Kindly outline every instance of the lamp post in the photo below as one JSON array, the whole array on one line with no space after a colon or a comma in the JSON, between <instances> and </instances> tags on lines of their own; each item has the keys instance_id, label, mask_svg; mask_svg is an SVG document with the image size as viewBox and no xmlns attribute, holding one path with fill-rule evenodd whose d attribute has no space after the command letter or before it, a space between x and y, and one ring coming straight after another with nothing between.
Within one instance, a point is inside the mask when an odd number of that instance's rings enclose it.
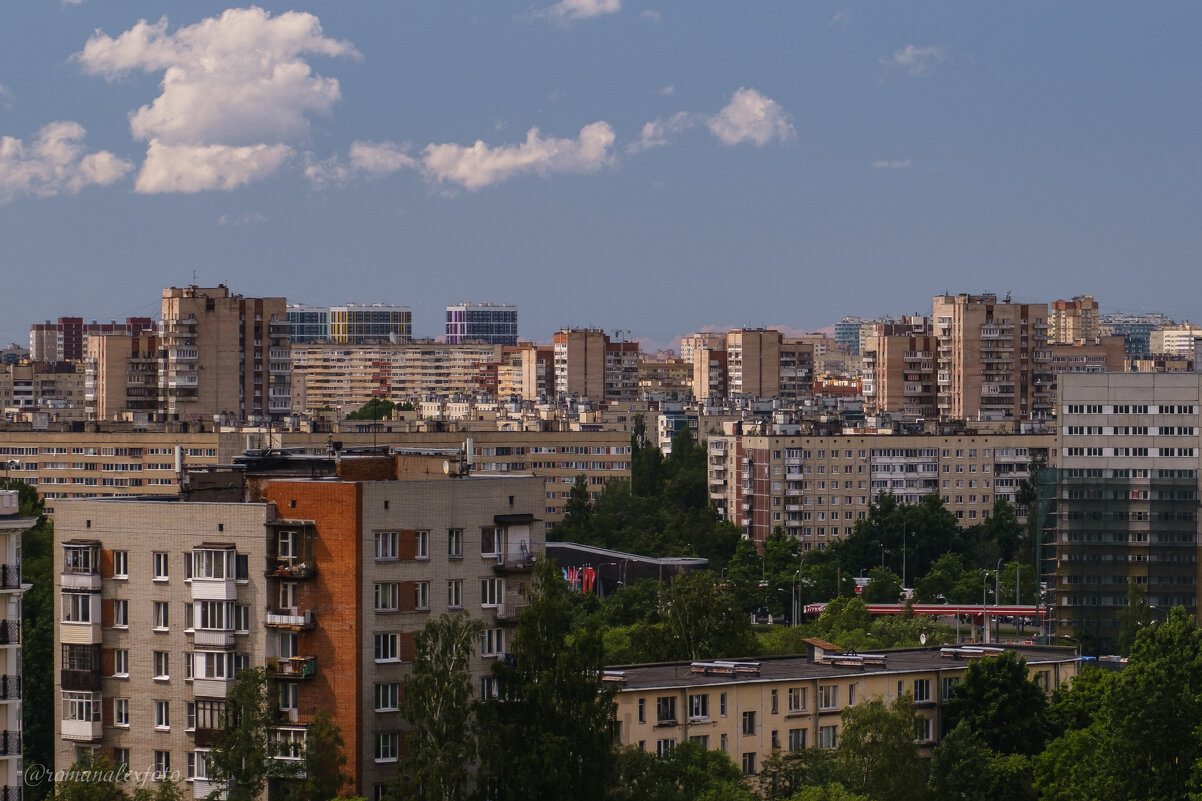
<instances>
[{"instance_id":1,"label":"lamp post","mask_svg":"<svg viewBox=\"0 0 1202 801\"><path fill-rule=\"evenodd\" d=\"M800 567L795 573L793 584L793 626L797 626L799 622L801 609L800 596L800 590L801 572Z\"/></svg>"},{"instance_id":2,"label":"lamp post","mask_svg":"<svg viewBox=\"0 0 1202 801\"><path fill-rule=\"evenodd\" d=\"M988 571L982 571L983 575L982 608L982 644L988 644L989 640L989 633L988 619L986 613L987 600L986 596L987 592L988 575Z\"/></svg>"}]
</instances>

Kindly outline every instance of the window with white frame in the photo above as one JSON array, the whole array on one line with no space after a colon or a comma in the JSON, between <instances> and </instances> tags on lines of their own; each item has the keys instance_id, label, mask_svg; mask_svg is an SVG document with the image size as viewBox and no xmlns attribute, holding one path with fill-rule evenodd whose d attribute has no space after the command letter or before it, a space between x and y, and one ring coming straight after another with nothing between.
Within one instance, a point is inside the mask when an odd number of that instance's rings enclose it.
<instances>
[{"instance_id":1,"label":"window with white frame","mask_svg":"<svg viewBox=\"0 0 1202 801\"><path fill-rule=\"evenodd\" d=\"M806 711L807 706L807 688L803 687L791 687L788 691L788 710L790 713Z\"/></svg>"},{"instance_id":2,"label":"window with white frame","mask_svg":"<svg viewBox=\"0 0 1202 801\"><path fill-rule=\"evenodd\" d=\"M709 717L708 706L708 694L702 693L692 694L688 695L689 709L689 715L690 719L705 719Z\"/></svg>"},{"instance_id":3,"label":"window with white frame","mask_svg":"<svg viewBox=\"0 0 1202 801\"><path fill-rule=\"evenodd\" d=\"M421 610L429 609L430 599L430 585L428 581L420 581L414 583L415 601L415 608Z\"/></svg>"},{"instance_id":4,"label":"window with white frame","mask_svg":"<svg viewBox=\"0 0 1202 801\"><path fill-rule=\"evenodd\" d=\"M167 602L156 601L152 603L152 614L153 628L156 630L165 630L169 628L169 607Z\"/></svg>"},{"instance_id":5,"label":"window with white frame","mask_svg":"<svg viewBox=\"0 0 1202 801\"><path fill-rule=\"evenodd\" d=\"M163 651L153 651L153 677L157 680L169 680L169 652Z\"/></svg>"},{"instance_id":6,"label":"window with white frame","mask_svg":"<svg viewBox=\"0 0 1202 801\"><path fill-rule=\"evenodd\" d=\"M152 572L153 580L158 581L167 581L169 577L168 567L169 568L168 554L165 552L152 552Z\"/></svg>"},{"instance_id":7,"label":"window with white frame","mask_svg":"<svg viewBox=\"0 0 1202 801\"><path fill-rule=\"evenodd\" d=\"M114 724L118 726L128 727L130 725L129 710L129 699L123 698L116 698L114 701Z\"/></svg>"},{"instance_id":8,"label":"window with white frame","mask_svg":"<svg viewBox=\"0 0 1202 801\"><path fill-rule=\"evenodd\" d=\"M63 720L90 722L100 722L101 702L100 695L88 692L62 692L63 706Z\"/></svg>"},{"instance_id":9,"label":"window with white frame","mask_svg":"<svg viewBox=\"0 0 1202 801\"><path fill-rule=\"evenodd\" d=\"M449 580L447 583L447 589L448 593L447 598L448 607L453 608L462 608L463 604L462 587L463 583L462 580Z\"/></svg>"},{"instance_id":10,"label":"window with white frame","mask_svg":"<svg viewBox=\"0 0 1202 801\"><path fill-rule=\"evenodd\" d=\"M838 685L825 685L819 687L820 699L820 708L825 710L837 708L838 704Z\"/></svg>"},{"instance_id":11,"label":"window with white frame","mask_svg":"<svg viewBox=\"0 0 1202 801\"><path fill-rule=\"evenodd\" d=\"M452 558L461 558L463 553L462 548L463 533L462 529L448 529L448 556Z\"/></svg>"},{"instance_id":12,"label":"window with white frame","mask_svg":"<svg viewBox=\"0 0 1202 801\"><path fill-rule=\"evenodd\" d=\"M171 768L170 751L156 750L153 753L154 769L155 773L161 776L165 776L171 773Z\"/></svg>"},{"instance_id":13,"label":"window with white frame","mask_svg":"<svg viewBox=\"0 0 1202 801\"><path fill-rule=\"evenodd\" d=\"M789 739L788 741L790 750L800 750L806 748L807 736L807 730L804 728L794 728L789 730Z\"/></svg>"},{"instance_id":14,"label":"window with white frame","mask_svg":"<svg viewBox=\"0 0 1202 801\"><path fill-rule=\"evenodd\" d=\"M170 705L168 701L164 700L156 700L154 703L154 725L157 730L164 730L170 728Z\"/></svg>"},{"instance_id":15,"label":"window with white frame","mask_svg":"<svg viewBox=\"0 0 1202 801\"><path fill-rule=\"evenodd\" d=\"M393 661L398 661L399 657L398 648L398 635L395 633L379 633L374 636L374 658L376 662Z\"/></svg>"},{"instance_id":16,"label":"window with white frame","mask_svg":"<svg viewBox=\"0 0 1202 801\"><path fill-rule=\"evenodd\" d=\"M481 552L482 556L495 556L499 551L499 543L498 530L495 526L481 527Z\"/></svg>"},{"instance_id":17,"label":"window with white frame","mask_svg":"<svg viewBox=\"0 0 1202 801\"><path fill-rule=\"evenodd\" d=\"M395 611L398 609L398 594L399 586L397 582L374 583L374 598L375 608L376 612Z\"/></svg>"},{"instance_id":18,"label":"window with white frame","mask_svg":"<svg viewBox=\"0 0 1202 801\"><path fill-rule=\"evenodd\" d=\"M374 707L376 712L391 711L395 711L399 709L399 685L395 682L389 683L379 683L374 685Z\"/></svg>"},{"instance_id":19,"label":"window with white frame","mask_svg":"<svg viewBox=\"0 0 1202 801\"><path fill-rule=\"evenodd\" d=\"M91 623L91 604L93 595L88 593L63 592L62 597L62 622L67 623Z\"/></svg>"},{"instance_id":20,"label":"window with white frame","mask_svg":"<svg viewBox=\"0 0 1202 801\"><path fill-rule=\"evenodd\" d=\"M415 558L422 559L429 559L429 538L430 532L427 530L420 530L415 532Z\"/></svg>"},{"instance_id":21,"label":"window with white frame","mask_svg":"<svg viewBox=\"0 0 1202 801\"><path fill-rule=\"evenodd\" d=\"M394 762L398 759L399 733L395 732L378 732L375 736L374 758L376 762Z\"/></svg>"},{"instance_id":22,"label":"window with white frame","mask_svg":"<svg viewBox=\"0 0 1202 801\"><path fill-rule=\"evenodd\" d=\"M114 649L114 676L123 677L127 677L129 673L129 653L127 649Z\"/></svg>"},{"instance_id":23,"label":"window with white frame","mask_svg":"<svg viewBox=\"0 0 1202 801\"><path fill-rule=\"evenodd\" d=\"M504 652L505 646L504 630L500 628L492 628L488 629L484 629L481 634L481 654L487 656L500 654Z\"/></svg>"},{"instance_id":24,"label":"window with white frame","mask_svg":"<svg viewBox=\"0 0 1202 801\"><path fill-rule=\"evenodd\" d=\"M818 730L818 744L821 749L833 749L837 747L837 726L831 725L829 726L821 726Z\"/></svg>"},{"instance_id":25,"label":"window with white frame","mask_svg":"<svg viewBox=\"0 0 1202 801\"><path fill-rule=\"evenodd\" d=\"M128 552L123 550L113 551L113 578L128 578Z\"/></svg>"},{"instance_id":26,"label":"window with white frame","mask_svg":"<svg viewBox=\"0 0 1202 801\"><path fill-rule=\"evenodd\" d=\"M930 679L915 679L913 686L914 702L923 702L931 700L930 683Z\"/></svg>"},{"instance_id":27,"label":"window with white frame","mask_svg":"<svg viewBox=\"0 0 1202 801\"><path fill-rule=\"evenodd\" d=\"M397 532L393 531L375 532L375 560L395 560L398 558L397 539Z\"/></svg>"},{"instance_id":28,"label":"window with white frame","mask_svg":"<svg viewBox=\"0 0 1202 801\"><path fill-rule=\"evenodd\" d=\"M126 628L128 625L128 600L113 600L113 614L114 620L113 624L115 628Z\"/></svg>"},{"instance_id":29,"label":"window with white frame","mask_svg":"<svg viewBox=\"0 0 1202 801\"><path fill-rule=\"evenodd\" d=\"M504 603L504 590L505 586L503 578L487 578L481 580L481 605L484 607L494 607Z\"/></svg>"},{"instance_id":30,"label":"window with white frame","mask_svg":"<svg viewBox=\"0 0 1202 801\"><path fill-rule=\"evenodd\" d=\"M298 707L298 684L295 682L285 682L278 682L279 694L279 708L284 711L295 711Z\"/></svg>"}]
</instances>

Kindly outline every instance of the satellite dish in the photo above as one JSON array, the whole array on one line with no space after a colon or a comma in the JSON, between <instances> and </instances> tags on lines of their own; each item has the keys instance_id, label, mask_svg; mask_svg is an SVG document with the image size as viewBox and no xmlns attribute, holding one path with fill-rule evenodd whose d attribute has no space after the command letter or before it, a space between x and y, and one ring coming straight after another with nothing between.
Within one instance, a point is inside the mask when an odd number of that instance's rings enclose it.
<instances>
[{"instance_id":1,"label":"satellite dish","mask_svg":"<svg viewBox=\"0 0 1202 801\"><path fill-rule=\"evenodd\" d=\"M921 633L919 638L922 645L925 645L927 641L927 636L925 633Z\"/></svg>"}]
</instances>

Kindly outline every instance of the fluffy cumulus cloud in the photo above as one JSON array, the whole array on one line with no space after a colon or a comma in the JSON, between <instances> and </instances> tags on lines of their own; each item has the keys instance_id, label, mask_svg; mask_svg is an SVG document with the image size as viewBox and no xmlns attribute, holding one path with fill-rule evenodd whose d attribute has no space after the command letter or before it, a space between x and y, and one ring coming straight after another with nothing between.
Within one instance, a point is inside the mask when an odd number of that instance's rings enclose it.
<instances>
[{"instance_id":1,"label":"fluffy cumulus cloud","mask_svg":"<svg viewBox=\"0 0 1202 801\"><path fill-rule=\"evenodd\" d=\"M796 136L789 116L777 102L753 89L740 88L732 97L728 105L707 121L707 126L712 134L725 143L731 145L748 142L761 146L773 141L788 141Z\"/></svg>"},{"instance_id":2,"label":"fluffy cumulus cloud","mask_svg":"<svg viewBox=\"0 0 1202 801\"><path fill-rule=\"evenodd\" d=\"M928 77L934 73L936 69L948 59L949 55L946 49L938 46L927 46L919 47L912 44L894 52L891 56L880 58L882 66L890 70L903 72L910 77Z\"/></svg>"},{"instance_id":3,"label":"fluffy cumulus cloud","mask_svg":"<svg viewBox=\"0 0 1202 801\"><path fill-rule=\"evenodd\" d=\"M568 23L580 20L590 19L619 12L621 8L621 0L562 0L536 13L538 17L561 23Z\"/></svg>"},{"instance_id":4,"label":"fluffy cumulus cloud","mask_svg":"<svg viewBox=\"0 0 1202 801\"><path fill-rule=\"evenodd\" d=\"M354 177L376 178L385 176L403 169L419 167L419 162L408 154L408 146L387 142L382 143L355 141L351 146L347 160L337 157L319 161L307 153L308 162L305 167L305 175L314 186L321 188L346 186Z\"/></svg>"},{"instance_id":5,"label":"fluffy cumulus cloud","mask_svg":"<svg viewBox=\"0 0 1202 801\"><path fill-rule=\"evenodd\" d=\"M115 79L134 71L163 74L159 97L129 115L132 136L148 142L147 158L135 186L139 192L193 192L211 189L231 189L270 175L292 155L292 143L308 134L311 115L328 114L340 97L339 81L314 74L305 56L359 57L352 44L326 37L315 15L291 11L274 17L260 8L232 9L169 34L166 17L152 24L144 20L115 37L97 31L76 57L89 73Z\"/></svg>"},{"instance_id":6,"label":"fluffy cumulus cloud","mask_svg":"<svg viewBox=\"0 0 1202 801\"><path fill-rule=\"evenodd\" d=\"M608 123L600 121L584 126L576 139L544 138L536 127L530 129L524 142L518 145L491 147L480 141L469 147L456 144L430 144L424 149L421 162L422 169L429 177L441 183L454 183L470 190L482 188L520 174L591 173L599 171L613 160L610 150L615 138L614 131Z\"/></svg>"},{"instance_id":7,"label":"fluffy cumulus cloud","mask_svg":"<svg viewBox=\"0 0 1202 801\"><path fill-rule=\"evenodd\" d=\"M666 119L658 119L644 124L639 138L627 146L627 153L637 153L670 144L669 137L693 127L701 121L698 116L684 112L679 112Z\"/></svg>"},{"instance_id":8,"label":"fluffy cumulus cloud","mask_svg":"<svg viewBox=\"0 0 1202 801\"><path fill-rule=\"evenodd\" d=\"M0 203L5 203L20 195L48 196L63 193L75 193L90 185L109 185L123 178L133 166L105 150L86 154L81 143L87 131L76 122L59 121L44 126L28 147L22 140L10 137L0 137Z\"/></svg>"}]
</instances>

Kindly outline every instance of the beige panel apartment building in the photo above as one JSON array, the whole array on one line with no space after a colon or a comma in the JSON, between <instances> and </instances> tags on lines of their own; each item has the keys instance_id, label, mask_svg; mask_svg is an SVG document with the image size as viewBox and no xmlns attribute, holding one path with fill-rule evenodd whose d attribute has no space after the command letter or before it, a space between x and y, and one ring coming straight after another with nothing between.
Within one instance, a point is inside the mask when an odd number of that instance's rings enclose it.
<instances>
[{"instance_id":1,"label":"beige panel apartment building","mask_svg":"<svg viewBox=\"0 0 1202 801\"><path fill-rule=\"evenodd\" d=\"M20 517L19 494L16 490L2 490L0 494L0 598L0 800L19 801L24 780L22 763L23 719L22 689L23 677L21 622L21 593L30 586L22 583L21 562L21 540L23 533L37 523L37 519Z\"/></svg>"},{"instance_id":2,"label":"beige panel apartment building","mask_svg":"<svg viewBox=\"0 0 1202 801\"><path fill-rule=\"evenodd\" d=\"M1048 340L1050 344L1073 345L1095 342L1101 334L1098 302L1090 295L1076 296L1070 300L1055 300L1050 305Z\"/></svg>"},{"instance_id":3,"label":"beige panel apartment building","mask_svg":"<svg viewBox=\"0 0 1202 801\"><path fill-rule=\"evenodd\" d=\"M162 410L169 420L189 421L210 420L216 415L224 415L240 421L276 419L291 412L290 328L285 298L250 298L231 294L227 287L203 288L195 286L164 288L158 334L163 353L159 368L159 386Z\"/></svg>"},{"instance_id":4,"label":"beige panel apartment building","mask_svg":"<svg viewBox=\"0 0 1202 801\"><path fill-rule=\"evenodd\" d=\"M905 503L915 503L931 492L939 492L947 508L965 526L975 525L987 517L998 497L1014 502L1021 481L1028 476L1031 462L1055 463L1056 435L967 434L963 435L844 435L823 437L715 435L708 438L710 498L725 518L741 526L745 535L761 543L777 526L798 537L804 550L824 549L828 543L851 534L856 521L866 519L869 505L880 492L889 492Z\"/></svg>"},{"instance_id":5,"label":"beige panel apartment building","mask_svg":"<svg viewBox=\"0 0 1202 801\"><path fill-rule=\"evenodd\" d=\"M937 419L936 351L939 343L933 336L878 336L866 345L862 361L865 378L862 390L865 402L865 411L870 414L897 414L909 419Z\"/></svg>"},{"instance_id":6,"label":"beige panel apartment building","mask_svg":"<svg viewBox=\"0 0 1202 801\"><path fill-rule=\"evenodd\" d=\"M708 749L724 751L749 777L758 773L769 756L788 750L837 747L842 731L841 713L845 709L878 697L888 703L906 693L912 697L923 726L919 742L926 753L941 739L944 706L973 660L1013 649L1026 658L1029 676L1049 694L1076 675L1077 658L1072 648L1008 646L1004 649L961 647L892 650L878 654L843 654L833 645L813 639L810 656L771 657L755 661L703 662L612 667L605 672L605 679L617 685L617 711L620 743L663 755L687 740Z\"/></svg>"},{"instance_id":7,"label":"beige panel apartment building","mask_svg":"<svg viewBox=\"0 0 1202 801\"><path fill-rule=\"evenodd\" d=\"M998 302L996 295L961 295L935 296L932 311L934 333L938 340L937 360L938 408L942 418L965 420L1040 420L1052 416L1054 409L1053 381L1050 369L1051 353L1047 346L1048 332L1047 305Z\"/></svg>"},{"instance_id":8,"label":"beige panel apartment building","mask_svg":"<svg viewBox=\"0 0 1202 801\"><path fill-rule=\"evenodd\" d=\"M139 412L153 416L159 411L160 405L158 384L159 354L159 340L151 331L137 334L116 333L103 336L92 336L87 339L85 359L86 383L85 399L89 420L112 420L127 412Z\"/></svg>"}]
</instances>

